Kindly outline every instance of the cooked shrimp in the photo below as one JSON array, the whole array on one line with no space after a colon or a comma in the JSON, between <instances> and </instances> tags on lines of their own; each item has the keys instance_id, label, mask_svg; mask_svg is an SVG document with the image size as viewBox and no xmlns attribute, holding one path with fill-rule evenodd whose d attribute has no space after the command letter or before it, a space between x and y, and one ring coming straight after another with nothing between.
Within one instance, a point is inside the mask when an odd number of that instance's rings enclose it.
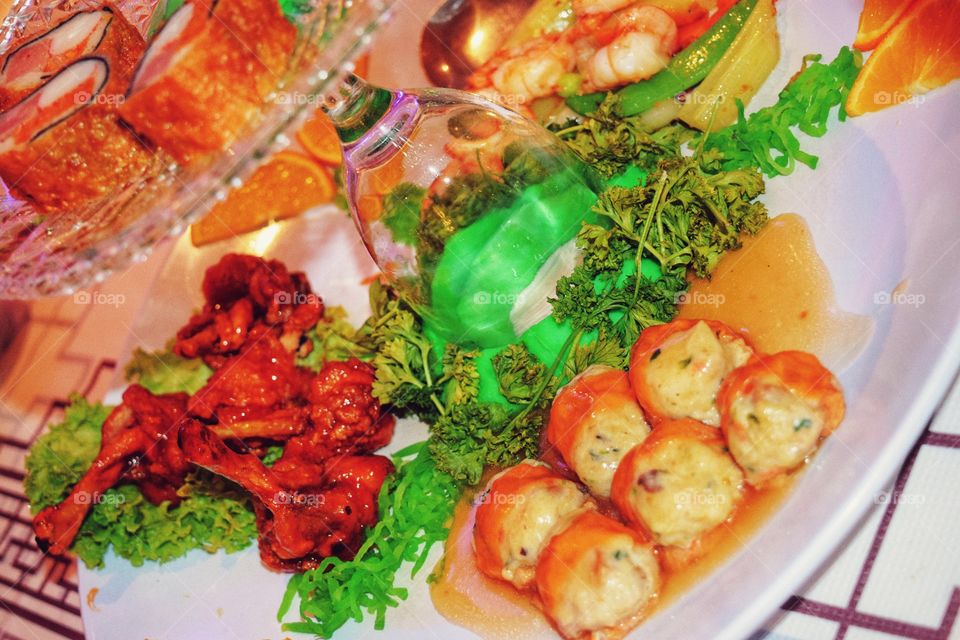
<instances>
[{"instance_id":1,"label":"cooked shrimp","mask_svg":"<svg viewBox=\"0 0 960 640\"><path fill-rule=\"evenodd\" d=\"M553 537L542 554L536 570L536 585L545 611L565 638L597 638L618 637L642 615L658 594L661 584L660 569L652 541L609 517L595 511L587 511L578 515L567 528Z\"/></svg>"},{"instance_id":2,"label":"cooked shrimp","mask_svg":"<svg viewBox=\"0 0 960 640\"><path fill-rule=\"evenodd\" d=\"M577 376L558 392L552 406L546 433L547 438L586 486L596 495L604 498L609 497L613 475L620 461L632 447L641 442L650 433L650 428L634 395L625 372L602 365L593 365Z\"/></svg>"},{"instance_id":3,"label":"cooked shrimp","mask_svg":"<svg viewBox=\"0 0 960 640\"><path fill-rule=\"evenodd\" d=\"M802 464L808 455L815 450L820 440L836 428L844 416L844 399L838 381L812 354L795 351L786 351L771 355L756 356L746 365L735 370L726 378L717 395L722 427L732 456L744 470L748 483L760 487L771 479Z\"/></svg>"},{"instance_id":4,"label":"cooked shrimp","mask_svg":"<svg viewBox=\"0 0 960 640\"><path fill-rule=\"evenodd\" d=\"M729 373L749 360L754 351L745 337L719 321L681 319L644 330L633 347L630 365L630 380L638 401L654 424L667 419L693 418L714 427L720 426L720 418L716 404L716 394L723 380Z\"/></svg>"},{"instance_id":5,"label":"cooked shrimp","mask_svg":"<svg viewBox=\"0 0 960 640\"><path fill-rule=\"evenodd\" d=\"M582 65L581 71L593 89L602 90L648 78L666 67L676 47L678 34L677 26L673 19L663 10L650 6L633 5L609 16L598 31L587 36L587 43L601 45L590 54ZM582 61L583 47L579 46Z\"/></svg>"},{"instance_id":6,"label":"cooked shrimp","mask_svg":"<svg viewBox=\"0 0 960 640\"><path fill-rule=\"evenodd\" d=\"M573 46L567 41L556 36L550 36L530 41L524 45L498 54L470 77L470 86L475 89L493 88L499 97L498 102L509 107L525 104L536 98L554 94L563 75L573 71L576 65L576 58Z\"/></svg>"},{"instance_id":7,"label":"cooked shrimp","mask_svg":"<svg viewBox=\"0 0 960 640\"><path fill-rule=\"evenodd\" d=\"M564 478L542 463L527 460L495 476L477 499L476 522L474 529L474 546L478 568L486 575L509 582L519 588L526 588L533 583L536 564L543 548L566 522L581 510L594 508L594 504L574 482Z\"/></svg>"},{"instance_id":8,"label":"cooked shrimp","mask_svg":"<svg viewBox=\"0 0 960 640\"><path fill-rule=\"evenodd\" d=\"M695 550L705 535L730 517L743 496L743 475L728 452L722 436L717 430L692 420L680 420L663 423L654 429L644 442L634 447L621 462L614 476L611 494L612 501L626 521L641 531L650 533L659 544Z\"/></svg>"},{"instance_id":9,"label":"cooked shrimp","mask_svg":"<svg viewBox=\"0 0 960 640\"><path fill-rule=\"evenodd\" d=\"M683 26L713 15L719 11L724 11L734 4L737 0L725 0L722 8L718 0L644 0L644 3L660 8L669 14L676 22L678 26Z\"/></svg>"},{"instance_id":10,"label":"cooked shrimp","mask_svg":"<svg viewBox=\"0 0 960 640\"><path fill-rule=\"evenodd\" d=\"M637 0L573 0L572 5L574 12L576 16L584 16L611 13L633 4Z\"/></svg>"}]
</instances>

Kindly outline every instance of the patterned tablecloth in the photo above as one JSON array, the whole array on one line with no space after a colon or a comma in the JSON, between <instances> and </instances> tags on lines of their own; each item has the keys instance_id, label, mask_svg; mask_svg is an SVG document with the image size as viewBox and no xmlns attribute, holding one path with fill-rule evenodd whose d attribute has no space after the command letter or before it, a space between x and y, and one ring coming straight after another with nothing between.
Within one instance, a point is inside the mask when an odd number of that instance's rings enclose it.
<instances>
[{"instance_id":1,"label":"patterned tablecloth","mask_svg":"<svg viewBox=\"0 0 960 640\"><path fill-rule=\"evenodd\" d=\"M83 638L75 562L44 556L34 544L29 509L22 491L25 451L46 425L59 419L71 393L78 392L99 399L111 385L119 361L124 359L130 325L168 251L164 247L147 261L95 288L72 296L0 307L0 317L10 319L28 312L29 318L0 357L0 639ZM754 638L854 639L902 637L926 640L960 638L960 547L957 543L960 518L960 383L955 385L888 491L875 497L876 504L839 553L804 592L783 603L781 611Z\"/></svg>"}]
</instances>

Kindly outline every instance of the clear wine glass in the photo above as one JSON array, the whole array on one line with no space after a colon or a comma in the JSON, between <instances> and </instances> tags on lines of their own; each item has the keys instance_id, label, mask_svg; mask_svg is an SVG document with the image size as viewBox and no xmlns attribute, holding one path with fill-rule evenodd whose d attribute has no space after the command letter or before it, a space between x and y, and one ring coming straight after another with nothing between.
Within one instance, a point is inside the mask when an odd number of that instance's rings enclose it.
<instances>
[{"instance_id":1,"label":"clear wine glass","mask_svg":"<svg viewBox=\"0 0 960 640\"><path fill-rule=\"evenodd\" d=\"M388 280L424 319L428 330L445 341L491 348L510 344L551 312L546 298L554 294L557 279L571 270L579 258L574 239L596 199L597 183L591 171L553 135L533 122L475 95L448 89L386 91L349 74L327 98L326 109L337 128L343 144L348 202L364 243Z\"/></svg>"}]
</instances>

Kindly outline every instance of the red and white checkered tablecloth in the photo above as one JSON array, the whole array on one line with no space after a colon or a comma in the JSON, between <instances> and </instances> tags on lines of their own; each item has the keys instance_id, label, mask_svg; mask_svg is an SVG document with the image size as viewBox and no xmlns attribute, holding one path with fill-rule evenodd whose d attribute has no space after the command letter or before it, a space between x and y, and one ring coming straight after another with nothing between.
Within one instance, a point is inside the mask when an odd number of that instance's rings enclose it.
<instances>
[{"instance_id":1,"label":"red and white checkered tablecloth","mask_svg":"<svg viewBox=\"0 0 960 640\"><path fill-rule=\"evenodd\" d=\"M97 399L107 391L123 358L128 330L167 252L164 247L146 262L112 278L86 295L37 301L26 304L30 319L0 358L0 640L39 640L83 637L75 562L42 555L34 544L29 511L22 489L25 451L47 424L58 420L70 394L77 391ZM874 507L837 556L803 592L783 603L781 612L754 638L840 639L853 640L895 638L960 640L957 617L960 606L960 459L960 384L955 384L887 493L877 496ZM9 317L19 309L0 306L0 314Z\"/></svg>"}]
</instances>

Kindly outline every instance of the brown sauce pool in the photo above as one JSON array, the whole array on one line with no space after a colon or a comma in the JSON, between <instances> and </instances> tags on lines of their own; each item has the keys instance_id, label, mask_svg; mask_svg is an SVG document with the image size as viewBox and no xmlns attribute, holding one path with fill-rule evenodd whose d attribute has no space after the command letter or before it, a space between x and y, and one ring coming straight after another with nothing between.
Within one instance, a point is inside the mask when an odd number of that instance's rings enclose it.
<instances>
[{"instance_id":1,"label":"brown sauce pool","mask_svg":"<svg viewBox=\"0 0 960 640\"><path fill-rule=\"evenodd\" d=\"M832 281L824 263L817 253L807 225L801 217L794 214L784 214L773 218L756 236L744 238L742 249L727 253L719 262L710 280L694 279L679 313L679 318L698 318L719 320L747 334L759 350L770 353L785 350L801 350L813 353L829 368L836 371L849 364L864 348L872 336L873 322L871 318L841 311L837 305Z\"/></svg>"},{"instance_id":2,"label":"brown sauce pool","mask_svg":"<svg viewBox=\"0 0 960 640\"><path fill-rule=\"evenodd\" d=\"M833 285L823 261L818 257L807 225L798 215L786 214L772 219L758 235L744 239L742 248L721 258L710 280L694 279L678 317L720 320L745 333L759 350L772 353L790 348L812 352L834 371L853 360L869 341L873 330L872 319L838 310ZM458 503L442 561L435 571L431 594L434 606L446 619L487 639L521 636L527 638L558 638L558 634L538 608L535 593L517 591L510 584L486 577L477 569L472 544L474 491L470 491ZM659 596L646 617L669 605L720 566L754 534L786 498L797 473L784 476L762 490L747 489L744 498L732 518L709 534L705 543L709 548L695 561L678 567L664 557L663 584ZM564 465L548 450L544 457L558 472L565 473ZM487 475L476 490L486 485Z\"/></svg>"}]
</instances>

